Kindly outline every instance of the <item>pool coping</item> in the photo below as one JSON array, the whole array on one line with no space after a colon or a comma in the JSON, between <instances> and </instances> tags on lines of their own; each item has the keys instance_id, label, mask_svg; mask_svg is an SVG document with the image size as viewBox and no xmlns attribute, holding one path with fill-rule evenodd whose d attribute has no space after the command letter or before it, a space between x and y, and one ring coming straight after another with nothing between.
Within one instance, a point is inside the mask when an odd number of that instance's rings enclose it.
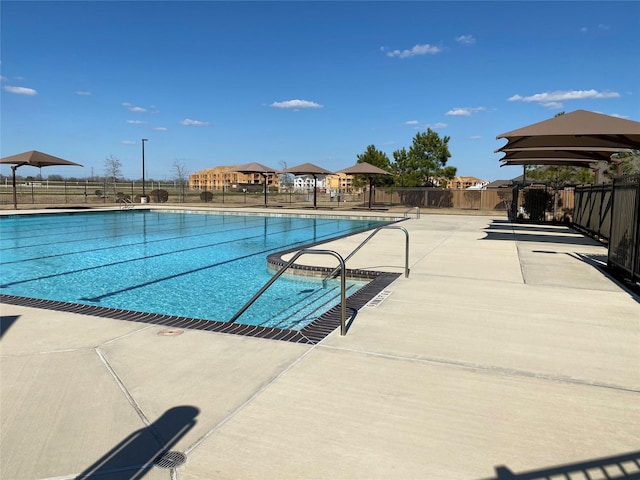
<instances>
[{"instance_id":1,"label":"pool coping","mask_svg":"<svg viewBox=\"0 0 640 480\"><path fill-rule=\"evenodd\" d=\"M307 344L317 344L340 326L342 321L340 304L336 305L301 329L297 330L258 326L239 323L144 312L53 300L41 299L5 294L0 294L0 303L35 308L150 324L173 328L199 330ZM346 299L346 310L353 312L347 319L347 329L357 315L357 311L379 295L383 290L401 275L397 273L356 269L345 269L346 278L360 280L368 280L368 284ZM281 259L284 255L354 235L346 234L324 241L286 249L267 255L267 267L277 271L288 262ZM314 276L324 276L332 272L334 268L294 264L290 267L293 275ZM390 225L406 219L397 217L388 218Z\"/></svg>"},{"instance_id":2,"label":"pool coping","mask_svg":"<svg viewBox=\"0 0 640 480\"><path fill-rule=\"evenodd\" d=\"M272 327L266 327L214 320L208 320L143 312L58 301L32 298L5 294L0 294L0 302L12 305L71 313L164 326L173 328L198 330L284 341L296 343L315 344L319 342L341 325L341 310L340 303L329 310L300 330L283 329ZM397 278L401 274L382 272L370 272L376 276L366 285L346 300L346 308L354 313L349 317L348 324L352 322L357 315L357 311L373 299ZM326 269L328 274L331 269Z\"/></svg>"}]
</instances>

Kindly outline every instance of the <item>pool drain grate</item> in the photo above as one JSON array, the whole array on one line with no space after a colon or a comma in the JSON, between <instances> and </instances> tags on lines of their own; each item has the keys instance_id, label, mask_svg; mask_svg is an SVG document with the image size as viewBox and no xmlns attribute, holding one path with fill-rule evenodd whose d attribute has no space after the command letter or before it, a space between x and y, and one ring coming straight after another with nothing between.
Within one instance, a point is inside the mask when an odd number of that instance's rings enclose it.
<instances>
[{"instance_id":1,"label":"pool drain grate","mask_svg":"<svg viewBox=\"0 0 640 480\"><path fill-rule=\"evenodd\" d=\"M178 467L186 462L186 454L178 451L168 451L163 454L154 460L154 466L161 468L169 469Z\"/></svg>"},{"instance_id":2,"label":"pool drain grate","mask_svg":"<svg viewBox=\"0 0 640 480\"><path fill-rule=\"evenodd\" d=\"M365 305L365 307L370 307L374 308L380 305L391 293L391 291L387 290L383 290Z\"/></svg>"}]
</instances>

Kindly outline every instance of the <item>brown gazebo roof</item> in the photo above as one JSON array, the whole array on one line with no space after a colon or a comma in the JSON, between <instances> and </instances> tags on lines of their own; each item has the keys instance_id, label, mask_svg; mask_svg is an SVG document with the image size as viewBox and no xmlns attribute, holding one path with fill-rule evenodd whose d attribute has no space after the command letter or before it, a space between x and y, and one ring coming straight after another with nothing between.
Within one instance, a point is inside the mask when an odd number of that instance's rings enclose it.
<instances>
[{"instance_id":1,"label":"brown gazebo roof","mask_svg":"<svg viewBox=\"0 0 640 480\"><path fill-rule=\"evenodd\" d=\"M568 148L572 147L593 148L602 147L622 149L640 149L640 122L583 110L576 111L558 116L498 135L497 139L506 138L508 143L495 152L505 151L509 149L552 147Z\"/></svg>"}]
</instances>

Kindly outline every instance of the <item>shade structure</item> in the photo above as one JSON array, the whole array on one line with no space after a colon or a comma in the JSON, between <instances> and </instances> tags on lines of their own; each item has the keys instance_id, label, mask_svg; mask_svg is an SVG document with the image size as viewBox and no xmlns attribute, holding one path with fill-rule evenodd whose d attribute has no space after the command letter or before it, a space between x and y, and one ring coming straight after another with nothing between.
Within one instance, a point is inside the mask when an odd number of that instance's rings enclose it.
<instances>
[{"instance_id":1,"label":"shade structure","mask_svg":"<svg viewBox=\"0 0 640 480\"><path fill-rule=\"evenodd\" d=\"M629 149L621 150L616 148L598 147L572 147L569 149L559 149L552 147L545 148L536 148L508 149L504 150L505 156L499 160L502 162L501 166L532 165L544 165L567 166L590 168L594 168L594 164L602 162L611 163L617 163L611 157L612 154L622 152L620 151L631 152Z\"/></svg>"},{"instance_id":2,"label":"shade structure","mask_svg":"<svg viewBox=\"0 0 640 480\"><path fill-rule=\"evenodd\" d=\"M583 110L575 111L498 135L497 139L507 138L507 144L495 152L518 148L532 148L536 149L552 147L563 149L569 149L576 147L596 149L600 147L623 149L640 149L640 122L620 118Z\"/></svg>"},{"instance_id":3,"label":"shade structure","mask_svg":"<svg viewBox=\"0 0 640 480\"><path fill-rule=\"evenodd\" d=\"M543 147L539 148L534 148L510 149L500 150L506 154L500 161L505 161L526 160L540 158L551 160L556 159L562 162L566 160L579 160L585 162L616 162L610 157L616 153L625 152L629 153L633 151L629 149L610 148L604 147L573 147L566 149L562 149L551 147Z\"/></svg>"},{"instance_id":4,"label":"shade structure","mask_svg":"<svg viewBox=\"0 0 640 480\"><path fill-rule=\"evenodd\" d=\"M11 164L12 174L14 209L17 209L16 173L18 167L27 165L37 167L39 168L47 166L82 166L82 165L57 157L37 151L33 150L1 158L0 160L0 164Z\"/></svg>"},{"instance_id":5,"label":"shade structure","mask_svg":"<svg viewBox=\"0 0 640 480\"><path fill-rule=\"evenodd\" d=\"M264 180L264 205L267 206L268 202L268 191L267 178L269 174L275 174L277 170L256 162L252 162L230 168L229 171L237 172L245 174L251 174L258 173L262 175Z\"/></svg>"},{"instance_id":6,"label":"shade structure","mask_svg":"<svg viewBox=\"0 0 640 480\"><path fill-rule=\"evenodd\" d=\"M373 177L377 175L391 175L391 173L384 170L367 162L361 162L351 167L348 167L337 172L352 175L366 175L369 180L369 209L371 209L372 201L372 195Z\"/></svg>"},{"instance_id":7,"label":"shade structure","mask_svg":"<svg viewBox=\"0 0 640 480\"><path fill-rule=\"evenodd\" d=\"M508 160L504 160L501 166L512 166L535 165L569 166L591 168L594 162L590 160L568 159L564 160L544 158L530 158L532 159Z\"/></svg>"},{"instance_id":8,"label":"shade structure","mask_svg":"<svg viewBox=\"0 0 640 480\"><path fill-rule=\"evenodd\" d=\"M310 163L305 163L300 165L299 165L283 170L282 173L289 173L295 175L311 175L314 179L314 189L313 204L314 208L317 208L317 176L324 176L332 174L334 173L314 164Z\"/></svg>"}]
</instances>

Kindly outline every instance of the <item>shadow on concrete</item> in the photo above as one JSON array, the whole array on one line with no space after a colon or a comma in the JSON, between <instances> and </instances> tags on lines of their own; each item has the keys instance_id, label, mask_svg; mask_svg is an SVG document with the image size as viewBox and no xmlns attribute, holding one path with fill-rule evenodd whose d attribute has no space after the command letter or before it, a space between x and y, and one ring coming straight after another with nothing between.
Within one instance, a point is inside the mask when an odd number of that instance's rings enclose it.
<instances>
[{"instance_id":1,"label":"shadow on concrete","mask_svg":"<svg viewBox=\"0 0 640 480\"><path fill-rule=\"evenodd\" d=\"M0 316L0 337L1 339L4 335L9 329L13 324L20 316Z\"/></svg>"},{"instance_id":2,"label":"shadow on concrete","mask_svg":"<svg viewBox=\"0 0 640 480\"><path fill-rule=\"evenodd\" d=\"M575 478L621 480L640 479L640 450L630 453L590 460L582 462L549 467L521 473L514 473L506 466L496 466L496 476L486 480L532 480L558 478L571 479Z\"/></svg>"},{"instance_id":3,"label":"shadow on concrete","mask_svg":"<svg viewBox=\"0 0 640 480\"><path fill-rule=\"evenodd\" d=\"M172 452L171 448L196 424L196 417L199 413L199 409L192 406L178 406L168 410L152 424L145 428L140 429L127 436L99 459L77 476L76 479L98 478L102 480L109 479L138 479L144 477L154 465L163 468L175 468L186 461L186 456L180 452Z\"/></svg>"},{"instance_id":4,"label":"shadow on concrete","mask_svg":"<svg viewBox=\"0 0 640 480\"><path fill-rule=\"evenodd\" d=\"M568 225L563 224L553 225L523 224L504 222L494 219L490 225L485 228L491 230L511 230L517 233L519 232L524 233L528 232L547 233L552 233L556 234L564 232L576 235L585 235L578 230L572 228Z\"/></svg>"},{"instance_id":5,"label":"shadow on concrete","mask_svg":"<svg viewBox=\"0 0 640 480\"><path fill-rule=\"evenodd\" d=\"M517 224L506 224L498 220L493 220L491 224L485 229L487 235L481 240L499 240L525 242L552 243L558 244L598 246L602 246L602 243L585 236L580 232L571 229L567 226L562 226L552 227L529 224L525 226L520 226Z\"/></svg>"},{"instance_id":6,"label":"shadow on concrete","mask_svg":"<svg viewBox=\"0 0 640 480\"><path fill-rule=\"evenodd\" d=\"M608 255L598 255L573 252L575 253L565 253L569 256L585 263L597 269L611 281L615 283L623 289L627 291L636 302L640 303L640 285L635 284L622 278L617 275L613 274L608 266Z\"/></svg>"}]
</instances>

